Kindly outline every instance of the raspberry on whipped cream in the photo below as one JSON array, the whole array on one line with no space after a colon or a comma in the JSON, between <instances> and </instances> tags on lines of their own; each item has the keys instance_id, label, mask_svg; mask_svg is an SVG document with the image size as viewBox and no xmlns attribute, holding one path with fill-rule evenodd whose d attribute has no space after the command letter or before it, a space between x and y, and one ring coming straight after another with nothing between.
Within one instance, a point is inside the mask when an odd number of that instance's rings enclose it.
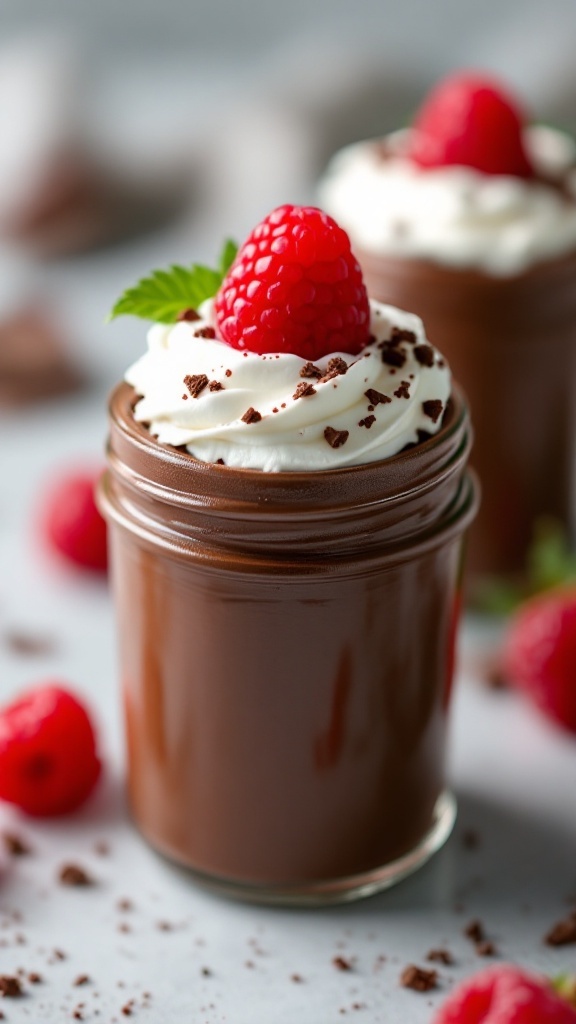
<instances>
[{"instance_id":1,"label":"raspberry on whipped cream","mask_svg":"<svg viewBox=\"0 0 576 1024\"><path fill-rule=\"evenodd\" d=\"M233 348L213 336L214 302L208 299L199 309L200 319L168 325L154 324L148 335L148 352L129 369L125 377L139 396L133 413L161 443L185 447L190 454L203 461L266 471L310 471L357 465L387 458L439 431L451 388L450 372L444 360L428 342L419 317L376 302L370 301L370 343L357 355L336 352L312 362L288 352L259 354Z\"/></svg>"}]
</instances>

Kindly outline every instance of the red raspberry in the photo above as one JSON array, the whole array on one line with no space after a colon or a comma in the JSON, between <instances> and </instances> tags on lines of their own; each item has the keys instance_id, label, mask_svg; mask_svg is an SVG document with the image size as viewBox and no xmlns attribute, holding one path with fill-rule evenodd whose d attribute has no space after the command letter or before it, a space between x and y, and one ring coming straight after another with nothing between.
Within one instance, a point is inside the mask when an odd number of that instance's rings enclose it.
<instances>
[{"instance_id":1,"label":"red raspberry","mask_svg":"<svg viewBox=\"0 0 576 1024\"><path fill-rule=\"evenodd\" d=\"M576 589L558 589L533 598L516 612L509 625L503 652L503 670L510 682L525 692L545 714L571 731L576 732Z\"/></svg>"},{"instance_id":2,"label":"red raspberry","mask_svg":"<svg viewBox=\"0 0 576 1024\"><path fill-rule=\"evenodd\" d=\"M107 533L106 524L95 503L94 491L101 473L80 472L68 474L57 481L48 494L44 508L43 525L45 535L51 546L61 555L78 566L96 571L107 571Z\"/></svg>"},{"instance_id":3,"label":"red raspberry","mask_svg":"<svg viewBox=\"0 0 576 1024\"><path fill-rule=\"evenodd\" d=\"M15 804L32 816L53 816L71 812L84 802L94 788L101 770L101 765L97 755L94 731L87 711L75 696L57 684L46 684L29 691L0 711L0 799Z\"/></svg>"},{"instance_id":4,"label":"red raspberry","mask_svg":"<svg viewBox=\"0 0 576 1024\"><path fill-rule=\"evenodd\" d=\"M576 1024L576 1010L566 1001L555 993L546 978L532 975L516 966L503 964L483 971L466 980L455 989L440 1008L433 1020L433 1024Z\"/></svg>"},{"instance_id":5,"label":"red raspberry","mask_svg":"<svg viewBox=\"0 0 576 1024\"><path fill-rule=\"evenodd\" d=\"M259 353L290 352L310 361L335 352L357 354L369 340L369 303L360 268L351 251L348 235L327 214L316 208L285 205L276 209L254 229L239 251L217 295L215 305L218 328L222 339L233 347Z\"/></svg>"},{"instance_id":6,"label":"red raspberry","mask_svg":"<svg viewBox=\"0 0 576 1024\"><path fill-rule=\"evenodd\" d=\"M472 167L486 174L507 175L523 178L534 177L534 170L525 151L522 135L523 119L514 101L494 81L470 74L457 74L444 80L430 93L417 115L411 132L408 156L416 163L424 168L460 165Z\"/></svg>"}]
</instances>

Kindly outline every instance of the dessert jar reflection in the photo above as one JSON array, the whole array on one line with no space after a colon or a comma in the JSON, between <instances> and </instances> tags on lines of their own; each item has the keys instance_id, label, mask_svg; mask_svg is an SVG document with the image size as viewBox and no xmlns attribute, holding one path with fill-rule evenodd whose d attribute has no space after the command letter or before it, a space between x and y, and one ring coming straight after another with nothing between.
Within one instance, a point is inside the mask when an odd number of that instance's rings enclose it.
<instances>
[{"instance_id":1,"label":"dessert jar reflection","mask_svg":"<svg viewBox=\"0 0 576 1024\"><path fill-rule=\"evenodd\" d=\"M534 264L519 274L497 277L479 270L449 267L421 259L401 258L357 250L369 292L381 300L415 310L425 321L430 342L440 344L456 378L461 382L471 406L475 429L473 463L481 479L483 496L480 514L471 531L468 568L477 577L491 573L513 573L523 570L536 519L547 514L561 522L574 540L576 532L576 253Z\"/></svg>"},{"instance_id":2,"label":"dessert jar reflection","mask_svg":"<svg viewBox=\"0 0 576 1024\"><path fill-rule=\"evenodd\" d=\"M464 533L476 510L476 487L466 468L470 439L469 417L458 391L451 398L442 427L434 437L391 458L362 466L311 473L240 470L198 461L188 453L157 442L133 417L134 391L124 383L112 394L108 467L99 498L110 525L112 573L117 606L128 745L130 801L138 827L155 848L230 894L253 899L301 902L348 898L387 886L422 863L448 837L455 807L444 786L445 734L452 673Z\"/></svg>"}]
</instances>

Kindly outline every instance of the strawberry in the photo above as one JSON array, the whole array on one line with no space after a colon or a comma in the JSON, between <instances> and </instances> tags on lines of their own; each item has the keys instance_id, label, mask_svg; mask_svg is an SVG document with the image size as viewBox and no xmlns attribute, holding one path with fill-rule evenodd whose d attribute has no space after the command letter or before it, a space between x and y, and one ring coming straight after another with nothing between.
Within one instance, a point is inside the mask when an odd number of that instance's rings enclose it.
<instances>
[{"instance_id":1,"label":"strawberry","mask_svg":"<svg viewBox=\"0 0 576 1024\"><path fill-rule=\"evenodd\" d=\"M429 95L415 118L411 132L407 154L412 161L424 169L458 165L471 167L488 175L509 175L521 178L534 177L534 170L526 153L522 135L524 119L514 100L496 83L479 75L461 73L452 76L439 83Z\"/></svg>"},{"instance_id":2,"label":"strawberry","mask_svg":"<svg viewBox=\"0 0 576 1024\"><path fill-rule=\"evenodd\" d=\"M105 572L107 567L107 533L106 524L95 503L94 492L100 473L83 471L65 474L55 482L45 498L41 525L46 539L51 547L68 561L84 569Z\"/></svg>"},{"instance_id":3,"label":"strawberry","mask_svg":"<svg viewBox=\"0 0 576 1024\"><path fill-rule=\"evenodd\" d=\"M53 816L71 812L81 805L91 793L100 775L101 764L97 754L94 730L87 711L79 699L59 684L49 683L32 689L7 706L0 710L0 799L14 804L32 816Z\"/></svg>"},{"instance_id":4,"label":"strawberry","mask_svg":"<svg viewBox=\"0 0 576 1024\"><path fill-rule=\"evenodd\" d=\"M576 1024L576 1009L556 993L546 978L533 975L513 965L502 964L483 971L464 981L451 993L433 1018L433 1024Z\"/></svg>"},{"instance_id":5,"label":"strawberry","mask_svg":"<svg viewBox=\"0 0 576 1024\"><path fill-rule=\"evenodd\" d=\"M510 682L526 693L546 715L569 730L576 733L576 587L556 589L534 597L519 608L510 621L503 649L503 671Z\"/></svg>"},{"instance_id":6,"label":"strawberry","mask_svg":"<svg viewBox=\"0 0 576 1024\"><path fill-rule=\"evenodd\" d=\"M218 292L215 302L216 319L220 338L233 347L259 353L288 352L313 361L334 352L357 354L369 341L369 303L360 268L351 251L349 238L330 216L316 208L285 205L274 210L251 233L240 249Z\"/></svg>"}]
</instances>

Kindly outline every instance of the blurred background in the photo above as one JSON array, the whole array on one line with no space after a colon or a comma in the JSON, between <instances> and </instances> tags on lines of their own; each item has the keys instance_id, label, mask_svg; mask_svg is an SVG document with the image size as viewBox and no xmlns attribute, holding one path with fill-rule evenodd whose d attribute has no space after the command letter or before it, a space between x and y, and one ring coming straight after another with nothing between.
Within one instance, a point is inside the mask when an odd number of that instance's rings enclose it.
<instances>
[{"instance_id":1,"label":"blurred background","mask_svg":"<svg viewBox=\"0 0 576 1024\"><path fill-rule=\"evenodd\" d=\"M576 72L573 56L576 10L573 0L506 0L389 0L292 0L284 5L265 0L215 0L185 4L180 0L99 0L99 4L79 4L77 0L2 0L0 20L0 409L12 409L50 395L72 393L83 379L96 403L144 345L143 324L125 321L103 328L104 315L119 291L150 268L170 261L213 260L224 236L241 237L278 202L313 200L315 183L331 153L345 143L403 125L430 84L454 68L470 67L494 71L513 87L535 117L576 128Z\"/></svg>"}]
</instances>

